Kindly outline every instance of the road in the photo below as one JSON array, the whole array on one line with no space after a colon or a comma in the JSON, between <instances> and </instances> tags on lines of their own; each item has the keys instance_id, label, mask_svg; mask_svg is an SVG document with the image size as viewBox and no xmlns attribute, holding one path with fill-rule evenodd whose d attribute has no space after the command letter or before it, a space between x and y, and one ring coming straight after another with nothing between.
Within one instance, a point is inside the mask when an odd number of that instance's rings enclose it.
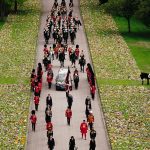
<instances>
[{"instance_id":1,"label":"road","mask_svg":"<svg viewBox=\"0 0 150 150\"><path fill-rule=\"evenodd\" d=\"M46 78L46 72L44 72L43 79L43 87L40 99L39 109L37 113L36 112L37 117L37 121L36 132L32 132L30 122L28 128L27 139L26 150L48 150L47 142L46 129L45 116L46 100L46 96L50 93L52 97L53 101L53 106L52 110L53 114L52 121L54 128L54 138L56 143L55 150L68 150L68 146L70 137L74 136L76 141L76 145L79 150L89 150L89 143L90 141L89 130L87 136L87 140L83 140L81 137L80 128L80 123L86 118L85 113L85 98L89 95L90 97L90 88L87 81L86 74L79 72L80 80L79 86L78 90L72 89L71 93L74 99L72 108L73 114L71 121L71 125L68 127L65 115L65 111L67 107L67 102L66 97L64 91L55 91L55 79L53 82L52 88L49 90L47 85ZM92 101L92 108L95 119L94 127L97 132L96 143L96 150L108 150L110 149L105 126L104 127L104 122L102 110L100 105L100 101L98 91L96 91L96 96L94 101ZM50 0L42 0L41 21L39 29L39 32L37 45L36 62L36 66L38 62L42 62L43 56L43 46L44 44L43 31L45 24L47 15L51 9L53 4L53 0L49 1ZM77 33L77 37L74 43L80 45L80 50L84 50L86 61L91 63L90 55L87 41L86 36L84 30L84 26L82 25ZM79 0L74 0L74 7L73 16L78 16L82 20L80 15L79 6ZM59 69L60 63L55 59L52 64L53 64L54 77L55 78ZM72 66L70 62L67 54L65 62L65 67ZM33 99L31 97L31 103L30 110L34 109ZM48 47L53 44L52 38L49 42ZM71 72L73 72L74 68L71 68ZM77 67L79 71L79 66L77 63ZM68 6L68 0L66 0ZM57 1L60 3L60 0Z\"/></svg>"}]
</instances>

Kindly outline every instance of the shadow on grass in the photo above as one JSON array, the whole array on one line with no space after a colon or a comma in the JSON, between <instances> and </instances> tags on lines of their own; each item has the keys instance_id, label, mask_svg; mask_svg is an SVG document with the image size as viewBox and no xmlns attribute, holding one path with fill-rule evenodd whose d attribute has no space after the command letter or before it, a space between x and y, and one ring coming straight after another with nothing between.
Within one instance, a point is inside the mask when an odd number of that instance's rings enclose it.
<instances>
[{"instance_id":1,"label":"shadow on grass","mask_svg":"<svg viewBox=\"0 0 150 150\"><path fill-rule=\"evenodd\" d=\"M122 32L115 30L107 29L109 30L97 30L97 34L101 35L101 34L109 36L107 35L122 35L125 39L130 40L130 39L135 41L139 40L150 41L150 32L142 31L144 32L139 31L141 32L132 32L130 33L126 32Z\"/></svg>"},{"instance_id":2,"label":"shadow on grass","mask_svg":"<svg viewBox=\"0 0 150 150\"><path fill-rule=\"evenodd\" d=\"M26 10L18 10L17 15L24 16L30 14L37 13L38 11L39 10L32 9L28 9Z\"/></svg>"},{"instance_id":3,"label":"shadow on grass","mask_svg":"<svg viewBox=\"0 0 150 150\"><path fill-rule=\"evenodd\" d=\"M124 32L120 32L123 37L132 39L136 40L140 39L138 40L142 39L140 40L150 41L150 30L149 32L143 31L144 32L141 31L139 32L130 32L132 33Z\"/></svg>"}]
</instances>

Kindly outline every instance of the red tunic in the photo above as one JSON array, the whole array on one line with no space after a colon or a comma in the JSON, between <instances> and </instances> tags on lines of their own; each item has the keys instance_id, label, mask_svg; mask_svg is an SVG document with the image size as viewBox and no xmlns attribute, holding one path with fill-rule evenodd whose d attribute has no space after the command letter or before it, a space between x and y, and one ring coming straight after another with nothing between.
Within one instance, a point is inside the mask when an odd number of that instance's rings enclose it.
<instances>
[{"instance_id":1,"label":"red tunic","mask_svg":"<svg viewBox=\"0 0 150 150\"><path fill-rule=\"evenodd\" d=\"M35 104L39 104L39 96L35 96L34 98L34 102Z\"/></svg>"},{"instance_id":2,"label":"red tunic","mask_svg":"<svg viewBox=\"0 0 150 150\"><path fill-rule=\"evenodd\" d=\"M34 89L35 83L35 78L31 78L31 85Z\"/></svg>"},{"instance_id":3,"label":"red tunic","mask_svg":"<svg viewBox=\"0 0 150 150\"><path fill-rule=\"evenodd\" d=\"M53 78L51 75L47 75L47 82L50 83L52 82Z\"/></svg>"},{"instance_id":4,"label":"red tunic","mask_svg":"<svg viewBox=\"0 0 150 150\"><path fill-rule=\"evenodd\" d=\"M84 123L81 123L80 127L81 133L87 133L88 127L87 123L83 122Z\"/></svg>"},{"instance_id":5,"label":"red tunic","mask_svg":"<svg viewBox=\"0 0 150 150\"><path fill-rule=\"evenodd\" d=\"M44 48L43 50L44 54L49 54L48 48Z\"/></svg>"},{"instance_id":6,"label":"red tunic","mask_svg":"<svg viewBox=\"0 0 150 150\"><path fill-rule=\"evenodd\" d=\"M41 91L42 87L42 83L40 82L38 83L39 91Z\"/></svg>"},{"instance_id":7,"label":"red tunic","mask_svg":"<svg viewBox=\"0 0 150 150\"><path fill-rule=\"evenodd\" d=\"M30 116L31 123L36 123L37 119L36 115L31 115L31 118Z\"/></svg>"},{"instance_id":8,"label":"red tunic","mask_svg":"<svg viewBox=\"0 0 150 150\"><path fill-rule=\"evenodd\" d=\"M96 88L93 84L90 89L91 91L91 93L95 94Z\"/></svg>"},{"instance_id":9,"label":"red tunic","mask_svg":"<svg viewBox=\"0 0 150 150\"><path fill-rule=\"evenodd\" d=\"M35 86L35 92L38 93L39 93L39 87L37 86Z\"/></svg>"},{"instance_id":10,"label":"red tunic","mask_svg":"<svg viewBox=\"0 0 150 150\"><path fill-rule=\"evenodd\" d=\"M79 56L79 48L76 48L75 50L75 54L78 58Z\"/></svg>"},{"instance_id":11,"label":"red tunic","mask_svg":"<svg viewBox=\"0 0 150 150\"><path fill-rule=\"evenodd\" d=\"M51 70L52 68L52 64L48 64L47 67L47 71Z\"/></svg>"},{"instance_id":12,"label":"red tunic","mask_svg":"<svg viewBox=\"0 0 150 150\"><path fill-rule=\"evenodd\" d=\"M71 118L72 117L72 113L71 109L67 109L65 113L65 115L67 118Z\"/></svg>"},{"instance_id":13,"label":"red tunic","mask_svg":"<svg viewBox=\"0 0 150 150\"><path fill-rule=\"evenodd\" d=\"M49 121L46 125L46 129L52 131L53 129L53 124L50 122Z\"/></svg>"}]
</instances>

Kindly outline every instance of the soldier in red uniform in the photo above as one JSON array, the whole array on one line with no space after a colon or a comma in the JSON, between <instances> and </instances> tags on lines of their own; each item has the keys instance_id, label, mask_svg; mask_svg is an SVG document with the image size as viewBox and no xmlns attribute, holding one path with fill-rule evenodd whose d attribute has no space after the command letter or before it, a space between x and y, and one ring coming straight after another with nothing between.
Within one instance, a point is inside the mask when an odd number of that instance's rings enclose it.
<instances>
[{"instance_id":1,"label":"soldier in red uniform","mask_svg":"<svg viewBox=\"0 0 150 150\"><path fill-rule=\"evenodd\" d=\"M51 122L47 122L46 127L47 130L49 131L53 131L53 124Z\"/></svg>"},{"instance_id":2,"label":"soldier in red uniform","mask_svg":"<svg viewBox=\"0 0 150 150\"><path fill-rule=\"evenodd\" d=\"M52 74L48 72L47 76L47 80L49 89L51 88L52 81L53 79L53 75Z\"/></svg>"},{"instance_id":3,"label":"soldier in red uniform","mask_svg":"<svg viewBox=\"0 0 150 150\"><path fill-rule=\"evenodd\" d=\"M41 93L42 87L42 82L38 82L39 94L39 98Z\"/></svg>"},{"instance_id":4,"label":"soldier in red uniform","mask_svg":"<svg viewBox=\"0 0 150 150\"><path fill-rule=\"evenodd\" d=\"M35 114L35 110L33 110L32 109L30 118L32 125L32 131L35 131L35 129L37 118Z\"/></svg>"},{"instance_id":5,"label":"soldier in red uniform","mask_svg":"<svg viewBox=\"0 0 150 150\"><path fill-rule=\"evenodd\" d=\"M65 112L65 116L67 117L67 122L69 126L70 124L70 120L72 116L72 110L68 107Z\"/></svg>"},{"instance_id":6,"label":"soldier in red uniform","mask_svg":"<svg viewBox=\"0 0 150 150\"><path fill-rule=\"evenodd\" d=\"M34 98L35 110L38 111L38 107L40 99L39 100L39 96L34 96Z\"/></svg>"},{"instance_id":7,"label":"soldier in red uniform","mask_svg":"<svg viewBox=\"0 0 150 150\"><path fill-rule=\"evenodd\" d=\"M85 139L86 141L86 135L88 128L88 126L86 122L85 121L84 119L80 126L80 130L82 135L82 139L84 135Z\"/></svg>"},{"instance_id":8,"label":"soldier in red uniform","mask_svg":"<svg viewBox=\"0 0 150 150\"><path fill-rule=\"evenodd\" d=\"M43 50L45 56L45 54L48 55L49 53L49 51L46 44L44 45L44 49Z\"/></svg>"},{"instance_id":9,"label":"soldier in red uniform","mask_svg":"<svg viewBox=\"0 0 150 150\"><path fill-rule=\"evenodd\" d=\"M90 89L91 94L93 101L95 97L95 93L96 89L95 85L92 85L90 88Z\"/></svg>"},{"instance_id":10,"label":"soldier in red uniform","mask_svg":"<svg viewBox=\"0 0 150 150\"><path fill-rule=\"evenodd\" d=\"M72 52L72 48L71 45L68 49L69 58L70 60L70 56Z\"/></svg>"},{"instance_id":11,"label":"soldier in red uniform","mask_svg":"<svg viewBox=\"0 0 150 150\"><path fill-rule=\"evenodd\" d=\"M35 85L34 90L34 94L35 96L39 96L39 89L38 85Z\"/></svg>"},{"instance_id":12,"label":"soldier in red uniform","mask_svg":"<svg viewBox=\"0 0 150 150\"><path fill-rule=\"evenodd\" d=\"M34 91L35 82L36 76L35 69L33 69L31 75L31 81L30 79L31 86L31 90Z\"/></svg>"},{"instance_id":13,"label":"soldier in red uniform","mask_svg":"<svg viewBox=\"0 0 150 150\"><path fill-rule=\"evenodd\" d=\"M76 45L75 53L77 60L79 57L79 51L80 53L79 49L79 45Z\"/></svg>"}]
</instances>

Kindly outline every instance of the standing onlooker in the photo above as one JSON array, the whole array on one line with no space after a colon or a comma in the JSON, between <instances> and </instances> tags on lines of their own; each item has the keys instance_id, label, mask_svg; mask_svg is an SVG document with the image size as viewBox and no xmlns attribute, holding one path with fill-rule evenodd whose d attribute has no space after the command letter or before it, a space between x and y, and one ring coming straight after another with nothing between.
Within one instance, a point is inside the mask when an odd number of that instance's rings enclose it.
<instances>
[{"instance_id":1,"label":"standing onlooker","mask_svg":"<svg viewBox=\"0 0 150 150\"><path fill-rule=\"evenodd\" d=\"M72 116L72 110L68 107L65 112L65 116L67 117L67 122L69 126L70 124L70 120Z\"/></svg>"},{"instance_id":2,"label":"standing onlooker","mask_svg":"<svg viewBox=\"0 0 150 150\"><path fill-rule=\"evenodd\" d=\"M50 89L52 84L53 76L54 75L48 72L47 75L48 88Z\"/></svg>"},{"instance_id":3,"label":"standing onlooker","mask_svg":"<svg viewBox=\"0 0 150 150\"><path fill-rule=\"evenodd\" d=\"M94 101L95 95L96 88L95 85L92 85L90 88L92 98Z\"/></svg>"},{"instance_id":4,"label":"standing onlooker","mask_svg":"<svg viewBox=\"0 0 150 150\"><path fill-rule=\"evenodd\" d=\"M85 139L86 141L86 135L88 128L88 126L86 122L85 121L84 119L80 126L80 130L82 135L82 139L84 135Z\"/></svg>"},{"instance_id":5,"label":"standing onlooker","mask_svg":"<svg viewBox=\"0 0 150 150\"><path fill-rule=\"evenodd\" d=\"M34 96L34 98L35 110L38 111L39 100L39 96Z\"/></svg>"},{"instance_id":6,"label":"standing onlooker","mask_svg":"<svg viewBox=\"0 0 150 150\"><path fill-rule=\"evenodd\" d=\"M96 143L94 139L91 139L90 142L89 146L90 144L90 146L89 150L95 150L96 146Z\"/></svg>"},{"instance_id":7,"label":"standing onlooker","mask_svg":"<svg viewBox=\"0 0 150 150\"><path fill-rule=\"evenodd\" d=\"M75 146L75 140L73 136L71 136L69 143L69 150L74 150Z\"/></svg>"},{"instance_id":8,"label":"standing onlooker","mask_svg":"<svg viewBox=\"0 0 150 150\"><path fill-rule=\"evenodd\" d=\"M37 118L35 114L35 110L32 110L31 113L31 117L30 118L32 125L32 131L35 131L35 129Z\"/></svg>"},{"instance_id":9,"label":"standing onlooker","mask_svg":"<svg viewBox=\"0 0 150 150\"><path fill-rule=\"evenodd\" d=\"M51 135L49 139L48 137L48 146L50 150L53 150L55 145L55 141L53 137Z\"/></svg>"}]
</instances>

